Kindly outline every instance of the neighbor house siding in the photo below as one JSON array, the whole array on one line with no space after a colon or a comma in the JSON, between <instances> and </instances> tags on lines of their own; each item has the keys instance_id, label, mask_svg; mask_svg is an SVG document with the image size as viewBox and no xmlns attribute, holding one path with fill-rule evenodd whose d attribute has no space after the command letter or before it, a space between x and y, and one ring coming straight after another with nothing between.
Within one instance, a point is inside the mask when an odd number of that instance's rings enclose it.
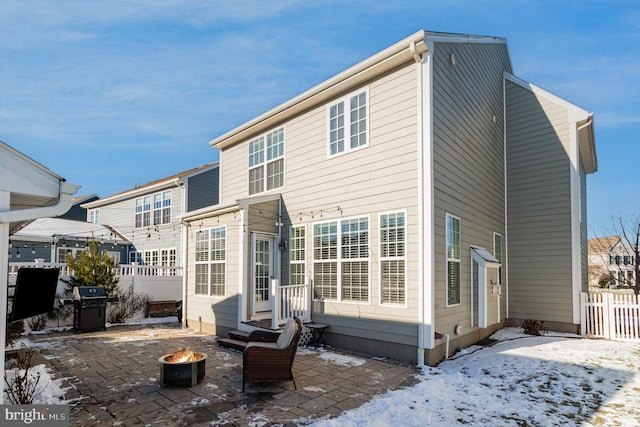
<instances>
[{"instance_id":1,"label":"neighbor house siding","mask_svg":"<svg viewBox=\"0 0 640 427\"><path fill-rule=\"evenodd\" d=\"M498 43L482 44L436 43L433 50L433 152L435 259L435 327L438 332L454 335L455 325L461 325L467 333L471 322L471 276L470 245L481 246L493 252L493 232L505 235L504 215L503 94L502 77L504 71L511 71L506 45ZM446 213L460 218L461 257L460 304L447 307L446 264ZM504 297L501 297L501 319L505 318ZM496 313L491 313L491 320L497 317Z\"/></svg>"},{"instance_id":2,"label":"neighbor house siding","mask_svg":"<svg viewBox=\"0 0 640 427\"><path fill-rule=\"evenodd\" d=\"M187 180L188 191L186 211L188 212L213 205L218 204L219 200L219 167L214 168L190 177Z\"/></svg>"},{"instance_id":3,"label":"neighbor house siding","mask_svg":"<svg viewBox=\"0 0 640 427\"><path fill-rule=\"evenodd\" d=\"M566 308L572 307L572 281L571 206L568 113L566 109L506 79L507 151L507 175L509 267L509 317L515 319L543 319L547 321L572 322L572 312Z\"/></svg>"}]
</instances>

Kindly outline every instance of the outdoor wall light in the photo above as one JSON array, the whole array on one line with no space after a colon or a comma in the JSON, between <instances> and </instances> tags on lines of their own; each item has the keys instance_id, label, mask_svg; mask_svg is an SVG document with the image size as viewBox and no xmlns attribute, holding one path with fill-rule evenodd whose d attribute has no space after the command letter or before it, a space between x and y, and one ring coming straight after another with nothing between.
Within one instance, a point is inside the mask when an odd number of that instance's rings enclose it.
<instances>
[{"instance_id":1,"label":"outdoor wall light","mask_svg":"<svg viewBox=\"0 0 640 427\"><path fill-rule=\"evenodd\" d=\"M286 241L284 240L283 240L279 243L278 247L280 251L285 251L287 247Z\"/></svg>"}]
</instances>

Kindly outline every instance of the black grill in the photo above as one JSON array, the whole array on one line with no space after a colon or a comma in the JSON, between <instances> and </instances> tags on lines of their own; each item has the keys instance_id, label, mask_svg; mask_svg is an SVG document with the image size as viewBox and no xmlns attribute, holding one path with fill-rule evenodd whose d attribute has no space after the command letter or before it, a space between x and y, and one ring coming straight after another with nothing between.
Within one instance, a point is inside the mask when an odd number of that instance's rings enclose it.
<instances>
[{"instance_id":1,"label":"black grill","mask_svg":"<svg viewBox=\"0 0 640 427\"><path fill-rule=\"evenodd\" d=\"M73 293L74 319L74 329L78 332L86 332L106 329L106 305L108 301L107 295L104 287L100 286L79 286L74 288Z\"/></svg>"}]
</instances>

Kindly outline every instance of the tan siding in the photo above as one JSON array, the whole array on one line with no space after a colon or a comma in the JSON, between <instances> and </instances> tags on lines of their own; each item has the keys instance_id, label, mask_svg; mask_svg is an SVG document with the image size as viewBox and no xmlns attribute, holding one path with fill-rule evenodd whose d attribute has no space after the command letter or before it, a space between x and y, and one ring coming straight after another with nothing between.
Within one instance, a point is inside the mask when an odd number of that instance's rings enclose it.
<instances>
[{"instance_id":1,"label":"tan siding","mask_svg":"<svg viewBox=\"0 0 640 427\"><path fill-rule=\"evenodd\" d=\"M564 322L572 322L571 271L571 245L570 166L567 152L569 133L568 135L567 110L535 95L531 92L508 81L506 85L507 107L508 216L509 232L509 295L510 317L514 318Z\"/></svg>"},{"instance_id":2,"label":"tan siding","mask_svg":"<svg viewBox=\"0 0 640 427\"><path fill-rule=\"evenodd\" d=\"M493 252L493 232L504 235L504 186L502 113L503 109L502 92L502 73L511 70L505 45L436 43L433 55L434 141L435 267L435 303L436 331L452 333L455 325L462 325L468 332L471 321L470 304L471 293L470 272L470 245L482 246ZM446 308L446 250L445 222L447 212L461 219L461 304ZM451 62L452 53L455 57L455 67ZM497 314L491 313L490 320L494 320ZM504 307L504 296L500 304Z\"/></svg>"}]
</instances>

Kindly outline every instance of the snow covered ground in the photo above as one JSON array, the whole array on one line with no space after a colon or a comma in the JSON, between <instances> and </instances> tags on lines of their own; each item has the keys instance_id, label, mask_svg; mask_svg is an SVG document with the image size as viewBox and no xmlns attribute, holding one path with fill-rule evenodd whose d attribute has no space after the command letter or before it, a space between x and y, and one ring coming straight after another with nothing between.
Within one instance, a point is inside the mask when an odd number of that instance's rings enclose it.
<instances>
[{"instance_id":1,"label":"snow covered ground","mask_svg":"<svg viewBox=\"0 0 640 427\"><path fill-rule=\"evenodd\" d=\"M338 418L316 420L312 425L316 427L339 426L454 426L458 425L481 426L640 426L640 344L585 339L572 335L551 333L542 337L534 337L522 334L520 328L506 328L491 336L498 342L488 347L475 346L465 349L438 366L425 368L419 376L420 383L413 387L389 392L356 409L345 412ZM45 390L35 403L52 404L64 404L64 390L60 389L60 381L50 379L43 365L37 368L46 384ZM342 360L346 357L326 350L320 357L337 362L354 363Z\"/></svg>"}]
</instances>

